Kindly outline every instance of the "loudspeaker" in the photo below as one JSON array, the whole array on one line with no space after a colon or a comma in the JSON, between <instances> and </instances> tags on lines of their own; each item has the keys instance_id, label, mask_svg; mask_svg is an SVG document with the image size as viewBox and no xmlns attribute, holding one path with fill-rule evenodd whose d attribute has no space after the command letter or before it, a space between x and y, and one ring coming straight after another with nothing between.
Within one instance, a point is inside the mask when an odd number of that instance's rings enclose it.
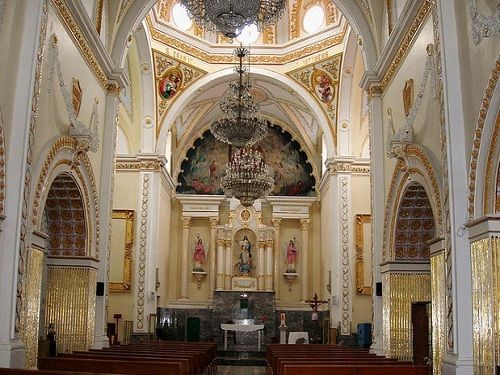
<instances>
[{"instance_id":1,"label":"loudspeaker","mask_svg":"<svg viewBox=\"0 0 500 375\"><path fill-rule=\"evenodd\" d=\"M377 282L376 285L376 296L382 296L382 282Z\"/></svg>"},{"instance_id":2,"label":"loudspeaker","mask_svg":"<svg viewBox=\"0 0 500 375\"><path fill-rule=\"evenodd\" d=\"M97 282L96 287L96 296L104 296L104 282Z\"/></svg>"}]
</instances>

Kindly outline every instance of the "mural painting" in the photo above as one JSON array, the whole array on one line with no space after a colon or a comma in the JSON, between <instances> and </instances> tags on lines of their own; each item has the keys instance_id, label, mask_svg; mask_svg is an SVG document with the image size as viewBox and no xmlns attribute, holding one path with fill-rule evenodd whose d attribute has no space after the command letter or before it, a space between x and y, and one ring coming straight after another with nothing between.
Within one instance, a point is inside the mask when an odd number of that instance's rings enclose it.
<instances>
[{"instance_id":1,"label":"mural painting","mask_svg":"<svg viewBox=\"0 0 500 375\"><path fill-rule=\"evenodd\" d=\"M278 125L270 125L268 135L265 139L254 146L263 156L264 161L269 165L274 177L275 185L271 195L290 196L311 196L315 194L315 179L312 173L312 167L298 142L292 139L290 133L283 131ZM187 153L186 158L181 165L181 172L178 176L177 193L192 194L210 194L223 195L220 181L234 148L224 143L216 141L212 134L207 130L202 137L196 140L193 146Z\"/></svg>"}]
</instances>

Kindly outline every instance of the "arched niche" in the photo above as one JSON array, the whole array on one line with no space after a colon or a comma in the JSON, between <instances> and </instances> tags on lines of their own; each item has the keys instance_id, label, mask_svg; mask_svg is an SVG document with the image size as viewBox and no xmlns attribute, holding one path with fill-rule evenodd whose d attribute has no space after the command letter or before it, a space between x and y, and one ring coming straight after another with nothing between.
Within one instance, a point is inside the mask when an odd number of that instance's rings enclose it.
<instances>
[{"instance_id":1,"label":"arched niche","mask_svg":"<svg viewBox=\"0 0 500 375\"><path fill-rule=\"evenodd\" d=\"M406 187L400 202L398 213L396 219L394 253L396 261L409 261L413 262L424 261L429 261L429 245L426 243L435 237L435 221L431 205L424 187L419 182L412 182Z\"/></svg>"},{"instance_id":2,"label":"arched niche","mask_svg":"<svg viewBox=\"0 0 500 375\"><path fill-rule=\"evenodd\" d=\"M63 172L55 178L50 187L45 204L44 213L46 232L48 236L47 253L50 256L87 256L87 229L83 198L79 188L73 177L68 173Z\"/></svg>"}]
</instances>

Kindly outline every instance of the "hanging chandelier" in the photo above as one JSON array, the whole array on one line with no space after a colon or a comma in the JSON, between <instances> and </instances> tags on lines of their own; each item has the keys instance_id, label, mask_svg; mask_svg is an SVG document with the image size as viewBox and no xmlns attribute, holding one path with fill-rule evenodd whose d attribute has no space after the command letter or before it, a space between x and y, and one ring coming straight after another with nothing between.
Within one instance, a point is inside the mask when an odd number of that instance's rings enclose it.
<instances>
[{"instance_id":1,"label":"hanging chandelier","mask_svg":"<svg viewBox=\"0 0 500 375\"><path fill-rule=\"evenodd\" d=\"M286 0L180 0L181 4L185 7L188 13L198 25L208 30L217 31L230 38L234 38L239 35L244 26L255 23L260 31L263 28L271 25L279 19L286 5Z\"/></svg>"},{"instance_id":2,"label":"hanging chandelier","mask_svg":"<svg viewBox=\"0 0 500 375\"><path fill-rule=\"evenodd\" d=\"M251 148L241 148L236 151L232 159L228 164L226 169L226 173L221 180L221 184L226 196L238 198L243 206L251 206L255 200L267 195L272 191L274 184L274 180L271 176L269 166L262 160L262 156L260 152Z\"/></svg>"},{"instance_id":3,"label":"hanging chandelier","mask_svg":"<svg viewBox=\"0 0 500 375\"><path fill-rule=\"evenodd\" d=\"M266 136L268 127L267 122L257 115L260 105L252 98L251 89L251 85L249 77L249 66L244 66L243 59L249 55L249 50L241 47L236 49L235 53L240 62L235 70L238 76L238 80L229 84L229 91L225 98L220 102L220 108L222 112L222 117L212 124L210 129L215 138L221 141L237 147L251 146L261 140Z\"/></svg>"}]
</instances>

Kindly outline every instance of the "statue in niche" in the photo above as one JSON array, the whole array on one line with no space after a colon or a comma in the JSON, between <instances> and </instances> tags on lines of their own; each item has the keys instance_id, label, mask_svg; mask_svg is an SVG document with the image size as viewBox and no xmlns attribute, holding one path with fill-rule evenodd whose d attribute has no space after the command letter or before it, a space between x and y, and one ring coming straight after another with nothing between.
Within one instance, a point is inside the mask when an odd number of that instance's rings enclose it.
<instances>
[{"instance_id":1,"label":"statue in niche","mask_svg":"<svg viewBox=\"0 0 500 375\"><path fill-rule=\"evenodd\" d=\"M248 238L245 234L240 242L240 254L237 263L239 270L244 276L250 274L252 268L253 262L251 251L252 246Z\"/></svg>"},{"instance_id":2,"label":"statue in niche","mask_svg":"<svg viewBox=\"0 0 500 375\"><path fill-rule=\"evenodd\" d=\"M287 264L286 272L291 273L295 273L296 271L296 264L298 252L295 243L295 237L293 240L291 239L287 247L286 254L286 266Z\"/></svg>"},{"instance_id":3,"label":"statue in niche","mask_svg":"<svg viewBox=\"0 0 500 375\"><path fill-rule=\"evenodd\" d=\"M202 272L204 272L203 266L205 262L206 256L205 250L202 239L198 236L197 242L195 246L193 257L194 267L193 266L193 271Z\"/></svg>"}]
</instances>

